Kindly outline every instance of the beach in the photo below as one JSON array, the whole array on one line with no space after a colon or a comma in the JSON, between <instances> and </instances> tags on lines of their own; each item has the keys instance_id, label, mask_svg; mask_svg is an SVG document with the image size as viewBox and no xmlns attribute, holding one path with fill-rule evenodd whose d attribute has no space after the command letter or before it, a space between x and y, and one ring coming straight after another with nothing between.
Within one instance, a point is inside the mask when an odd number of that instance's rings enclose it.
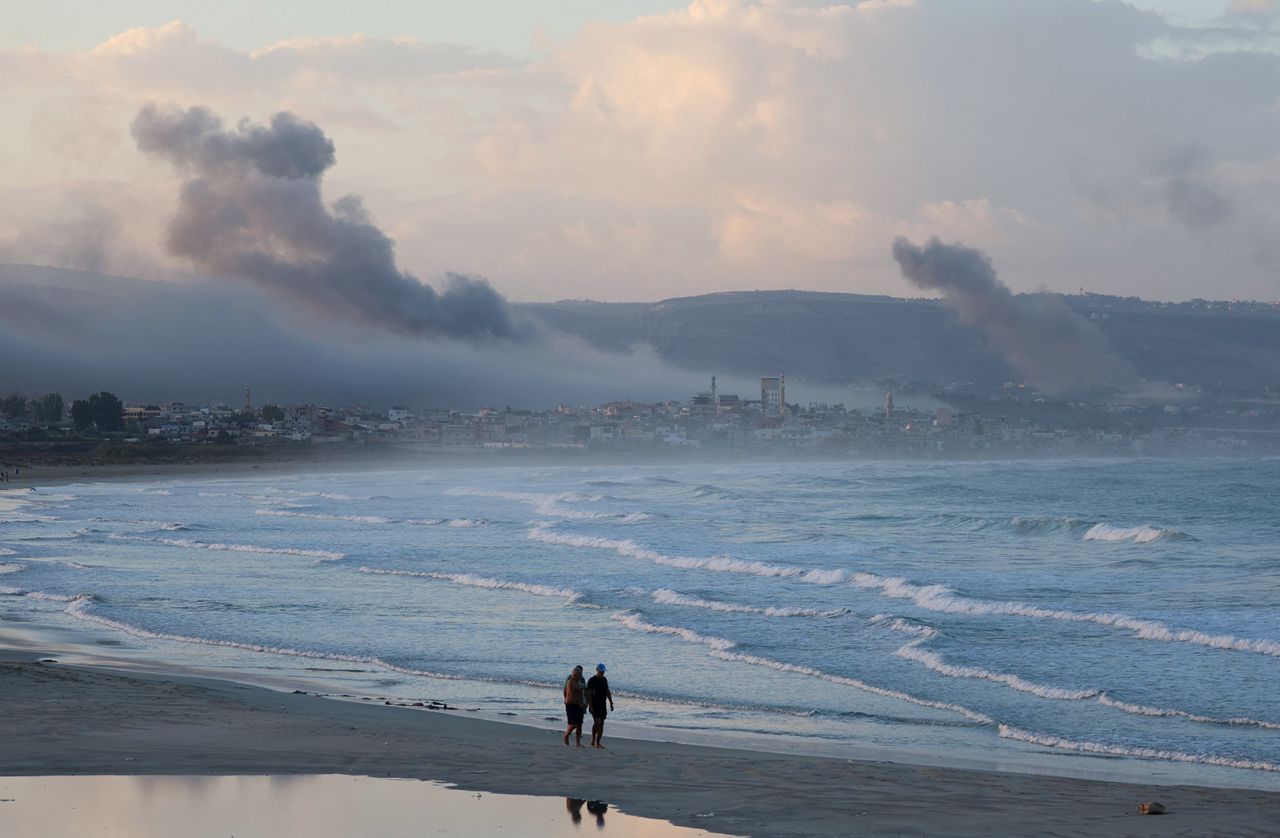
<instances>
[{"instance_id":1,"label":"beach","mask_svg":"<svg viewBox=\"0 0 1280 838\"><path fill-rule=\"evenodd\" d=\"M1262 835L1274 827L1280 794L1245 790L1132 785L1050 777L804 757L612 738L606 751L564 747L557 731L469 718L464 712L395 707L329 699L171 674L131 672L44 662L41 651L8 649L0 654L0 692L4 697L4 747L0 751L0 775L120 775L346 774L444 781L468 790L603 799L633 814L724 833L755 836L874 835ZM1161 801L1169 812L1159 817L1138 815L1140 802Z\"/></svg>"},{"instance_id":2,"label":"beach","mask_svg":"<svg viewBox=\"0 0 1280 838\"><path fill-rule=\"evenodd\" d=\"M1273 629L1248 626L1263 638L1165 632L1154 622L1099 613L1001 602L984 601L855 584L866 577L835 567L821 539L779 552L779 533L834 526L836 515L814 518L812 500L847 478L846 466L813 469L507 469L371 472L367 468L272 471L245 465L42 469L36 487L0 493L6 516L0 684L4 715L0 776L359 776L437 781L480 792L603 800L633 815L730 835L1266 835L1280 809L1269 753L1274 737L1267 686ZM1222 544L1203 522L1181 531L1074 520L1013 518L997 503L977 537L937 513L938 492L918 518L906 519L898 496L885 494L899 515L882 525L872 478L892 487L933 474L910 466L860 467L858 499L868 513L845 525L866 539L888 524L910 562L910 528L921 531L916 579L939 571L934 552L950 537L957 552L991 540L1024 552L1058 550L1079 574L1087 557L1105 584L1146 556L1223 553L1261 562L1268 539ZM1139 655L1154 648L1153 664L1176 673L1175 651L1207 675L1171 699L1198 712L1102 702L1092 693L949 663L965 646L924 647L970 629L1018 631L1008 656L1033 641L1026 625L1047 633L1082 622L1094 626L1065 657L1006 658L1068 673L1078 653L1115 659L1088 677L1121 680ZM610 723L606 751L563 747L555 678L559 664L586 649L609 660L621 711ZM784 522L733 548L744 560L723 557L712 529L730 515L759 521L752 480L767 489L787 480L809 517ZM1007 467L1001 480L1092 480L1103 464ZM1006 736L1005 712L1049 731L1068 723L1063 709L1078 713L1077 731L1060 742ZM822 668L794 663L812 638L828 645L846 635L856 656L828 654ZM1105 750L1086 751L1094 718L1119 727ZM617 558L589 585L580 562L584 550ZM699 541L677 555L647 549L668 534ZM893 624L877 612L905 591L914 597ZM1257 708L1234 709L1249 688L1258 690ZM1161 802L1167 815L1140 815L1140 803ZM968 466L956 466L957 485L973 484ZM1228 678L1242 687L1233 696L1213 686ZM771 658L751 650L761 639L774 644ZM1210 716L1192 702L1222 702ZM1175 629L1195 616L1171 612ZM866 672L839 669L866 658ZM897 665L904 681L883 685ZM1131 624L1150 636L1128 638Z\"/></svg>"}]
</instances>

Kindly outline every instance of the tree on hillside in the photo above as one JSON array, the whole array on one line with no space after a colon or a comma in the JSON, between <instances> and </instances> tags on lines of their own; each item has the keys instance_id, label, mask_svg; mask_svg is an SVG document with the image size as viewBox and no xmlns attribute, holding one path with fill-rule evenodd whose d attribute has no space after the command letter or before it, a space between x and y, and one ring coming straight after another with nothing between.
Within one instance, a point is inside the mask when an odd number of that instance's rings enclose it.
<instances>
[{"instance_id":1,"label":"tree on hillside","mask_svg":"<svg viewBox=\"0 0 1280 838\"><path fill-rule=\"evenodd\" d=\"M264 422L271 423L284 420L286 417L285 411L279 407L273 404L265 404L261 410L261 417Z\"/></svg>"},{"instance_id":2,"label":"tree on hillside","mask_svg":"<svg viewBox=\"0 0 1280 838\"><path fill-rule=\"evenodd\" d=\"M82 431L89 429L93 424L93 419L92 410L87 400L77 399L72 403L71 410L71 417L76 429Z\"/></svg>"},{"instance_id":3,"label":"tree on hillside","mask_svg":"<svg viewBox=\"0 0 1280 838\"><path fill-rule=\"evenodd\" d=\"M123 416L124 406L120 399L110 392L102 391L91 396L88 401L94 425L101 431L116 431L123 430L124 426Z\"/></svg>"},{"instance_id":4,"label":"tree on hillside","mask_svg":"<svg viewBox=\"0 0 1280 838\"><path fill-rule=\"evenodd\" d=\"M50 393L30 401L29 408L33 421L38 424L46 425L55 424L61 422L64 408L64 401L61 393Z\"/></svg>"},{"instance_id":5,"label":"tree on hillside","mask_svg":"<svg viewBox=\"0 0 1280 838\"><path fill-rule=\"evenodd\" d=\"M9 419L16 419L20 418L25 414L27 402L26 398L15 393L0 399L0 414Z\"/></svg>"}]
</instances>

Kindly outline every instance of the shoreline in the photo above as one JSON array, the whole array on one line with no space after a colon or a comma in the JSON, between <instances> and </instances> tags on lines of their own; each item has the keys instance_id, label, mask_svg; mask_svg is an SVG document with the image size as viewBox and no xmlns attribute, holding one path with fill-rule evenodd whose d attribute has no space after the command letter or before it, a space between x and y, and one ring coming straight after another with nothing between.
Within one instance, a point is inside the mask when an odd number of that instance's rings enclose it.
<instances>
[{"instance_id":1,"label":"shoreline","mask_svg":"<svg viewBox=\"0 0 1280 838\"><path fill-rule=\"evenodd\" d=\"M466 713L324 699L308 693L288 693L231 681L173 673L36 662L49 656L42 651L0 648L0 679L13 729L0 756L0 776L112 774L344 774L434 780L472 791L586 797L614 802L631 814L738 835L841 835L855 825L870 834L991 834L1023 832L1032 824L1036 833L1113 835L1168 834L1168 826L1193 834L1263 831L1280 808L1280 793L1183 785L1161 786L755 751L610 736L608 751L563 747L557 731L470 717ZM1139 802L1161 801L1170 813L1153 821L1137 813Z\"/></svg>"}]
</instances>

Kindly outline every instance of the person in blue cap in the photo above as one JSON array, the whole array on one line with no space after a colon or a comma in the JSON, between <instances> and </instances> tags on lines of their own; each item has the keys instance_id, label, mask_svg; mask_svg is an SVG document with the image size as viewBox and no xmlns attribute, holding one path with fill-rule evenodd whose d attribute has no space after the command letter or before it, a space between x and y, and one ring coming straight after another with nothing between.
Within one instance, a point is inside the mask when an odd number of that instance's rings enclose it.
<instances>
[{"instance_id":1,"label":"person in blue cap","mask_svg":"<svg viewBox=\"0 0 1280 838\"><path fill-rule=\"evenodd\" d=\"M591 738L591 746L595 748L605 748L601 742L607 712L613 710L613 701L612 696L605 673L606 667L604 663L598 663L596 667L596 674L587 681L587 691L588 707L593 719L593 724ZM609 706L606 710L606 701Z\"/></svg>"}]
</instances>

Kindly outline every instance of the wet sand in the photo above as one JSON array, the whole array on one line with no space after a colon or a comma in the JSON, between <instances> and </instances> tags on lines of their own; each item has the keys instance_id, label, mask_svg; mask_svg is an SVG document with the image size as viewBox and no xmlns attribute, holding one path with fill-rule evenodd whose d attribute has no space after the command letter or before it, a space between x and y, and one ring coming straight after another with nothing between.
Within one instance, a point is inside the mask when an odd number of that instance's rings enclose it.
<instances>
[{"instance_id":1,"label":"wet sand","mask_svg":"<svg viewBox=\"0 0 1280 838\"><path fill-rule=\"evenodd\" d=\"M439 780L471 790L607 800L632 814L725 833L760 836L891 835L1271 835L1280 816L1280 793L1181 786L1151 786L874 762L865 762L610 738L607 750L565 748L557 731L476 719L463 712L394 707L280 692L230 682L36 662L42 653L0 650L0 775L118 774L342 774ZM1165 804L1168 815L1138 815L1138 803L1151 800Z\"/></svg>"}]
</instances>

